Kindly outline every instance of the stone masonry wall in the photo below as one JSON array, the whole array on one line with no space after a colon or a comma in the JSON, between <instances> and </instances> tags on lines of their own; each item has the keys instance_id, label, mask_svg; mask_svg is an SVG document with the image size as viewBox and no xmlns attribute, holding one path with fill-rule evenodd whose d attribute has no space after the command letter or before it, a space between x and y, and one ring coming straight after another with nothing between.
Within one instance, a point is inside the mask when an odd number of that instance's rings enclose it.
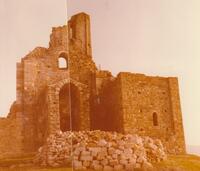
<instances>
[{"instance_id":1,"label":"stone masonry wall","mask_svg":"<svg viewBox=\"0 0 200 171\"><path fill-rule=\"evenodd\" d=\"M36 112L35 115L35 140L36 148L38 148L43 145L46 140L46 139L48 135L48 112L47 114L48 102L47 91L45 88L40 94L38 97L35 108Z\"/></svg>"},{"instance_id":2,"label":"stone masonry wall","mask_svg":"<svg viewBox=\"0 0 200 171\"><path fill-rule=\"evenodd\" d=\"M37 47L22 59L21 63L18 63L17 68L17 103L22 107L21 115L23 126L22 134L24 137L24 151L30 152L35 150L44 142L46 135L52 131L56 131L60 129L59 114L59 108L57 107L59 103L59 99L56 95L58 95L61 88L57 83L61 82L70 83L64 80L73 80L78 83L75 86L82 85L84 86L78 87L81 95L80 98L80 113L81 129L90 129L89 117L93 100L93 94L95 94L93 90L95 85L94 74L96 70L95 63L91 60L90 34L88 27L89 27L89 16L83 13L76 16L70 21L68 26L57 27L52 29L52 33L50 39L49 48ZM59 59L63 57L66 61L66 68L59 68ZM49 87L53 85L57 86L51 91L52 97L55 97L52 102L48 101L49 97ZM68 33L70 29L76 36L69 37ZM80 30L86 30L80 34Z\"/></svg>"},{"instance_id":3,"label":"stone masonry wall","mask_svg":"<svg viewBox=\"0 0 200 171\"><path fill-rule=\"evenodd\" d=\"M0 118L0 155L0 159L10 157L16 157L21 155L23 146L22 145L21 125L20 123L21 121L14 118Z\"/></svg>"},{"instance_id":4,"label":"stone masonry wall","mask_svg":"<svg viewBox=\"0 0 200 171\"><path fill-rule=\"evenodd\" d=\"M121 82L120 78L116 78L108 77L106 81L105 79L104 81L101 88L99 92L99 98L98 102L99 102L97 110L95 113L100 117L98 119L99 129L103 130L110 131L124 132L123 124L122 105L121 100L122 96L121 91Z\"/></svg>"},{"instance_id":5,"label":"stone masonry wall","mask_svg":"<svg viewBox=\"0 0 200 171\"><path fill-rule=\"evenodd\" d=\"M81 131L82 130L99 129L103 130L134 133L159 138L163 141L169 150L174 153L185 153L184 136L177 78L149 77L141 74L121 73L115 78L109 71L98 70L92 58L92 54L90 30L90 16L84 13L81 13L74 16L68 21L67 25L53 28L48 48L38 47L33 50L23 58L17 65L17 75L16 100L7 118L0 119L0 157L9 156L14 154L35 152L46 140L46 138L49 134L57 132L61 129L60 112L59 106L60 98L59 94L64 86L69 85L74 86L77 91L78 107L79 113L75 112L78 116L77 122ZM66 67L60 67L59 60L62 58L66 63ZM15 142L11 141L15 138Z\"/></svg>"},{"instance_id":6,"label":"stone masonry wall","mask_svg":"<svg viewBox=\"0 0 200 171\"><path fill-rule=\"evenodd\" d=\"M124 126L124 132L136 133L140 135L147 135L155 138L159 138L165 143L168 148L169 152L171 152L171 149L179 149L176 153L184 152L185 148L184 144L183 129L179 126L182 125L182 120L180 120L181 113L180 110L180 101L177 101L178 97L177 90L177 84L175 85L176 89L171 90L171 86L168 78L158 77L149 77L142 74L121 73L117 76L121 78L122 90L122 102ZM176 139L176 135L181 133L181 140L178 146L173 148L169 147L173 139ZM178 132L176 131L175 126L178 121ZM175 98L175 102L171 101ZM176 113L173 113L175 109ZM177 120L175 121L175 117Z\"/></svg>"},{"instance_id":7,"label":"stone masonry wall","mask_svg":"<svg viewBox=\"0 0 200 171\"><path fill-rule=\"evenodd\" d=\"M170 77L168 78L169 84L170 93L171 101L171 106L173 115L173 119L172 121L174 125L174 134L175 134L171 139L171 143L169 143L169 148L172 153L176 153L181 154L179 153L183 154L186 153L185 141L183 124L182 117L181 107L180 102L179 87L178 83L178 79L174 77ZM175 147L177 148L174 148Z\"/></svg>"}]
</instances>

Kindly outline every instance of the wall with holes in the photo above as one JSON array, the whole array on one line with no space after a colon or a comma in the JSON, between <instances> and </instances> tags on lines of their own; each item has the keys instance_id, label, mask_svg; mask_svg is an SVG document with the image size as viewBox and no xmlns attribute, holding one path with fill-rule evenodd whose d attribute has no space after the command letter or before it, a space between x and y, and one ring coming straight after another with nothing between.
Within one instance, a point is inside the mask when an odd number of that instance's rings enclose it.
<instances>
[{"instance_id":1,"label":"wall with holes","mask_svg":"<svg viewBox=\"0 0 200 171\"><path fill-rule=\"evenodd\" d=\"M124 132L132 133L136 133L140 135L149 136L160 139L165 143L168 148L169 152L177 153L181 153L185 151L185 147L182 141L184 138L183 129L179 126L182 121L180 107L180 103L179 94L177 97L177 93L172 92L172 87L176 88L176 92L178 92L178 85L177 78L172 78L156 77L146 76L142 74L125 73L121 73L117 76L121 78L122 105L122 109L124 124ZM171 80L175 80L175 84L171 85ZM169 147L172 143L174 146L173 148ZM175 120L176 116L178 116L179 120ZM177 144L175 147L175 142L174 139L176 139ZM176 129L177 125L179 128Z\"/></svg>"}]
</instances>

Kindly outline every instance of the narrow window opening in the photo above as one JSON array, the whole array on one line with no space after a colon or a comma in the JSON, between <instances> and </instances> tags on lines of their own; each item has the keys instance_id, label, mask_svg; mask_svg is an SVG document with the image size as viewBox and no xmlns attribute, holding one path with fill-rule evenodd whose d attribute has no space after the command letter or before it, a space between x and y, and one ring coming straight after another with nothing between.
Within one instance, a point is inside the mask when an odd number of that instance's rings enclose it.
<instances>
[{"instance_id":1,"label":"narrow window opening","mask_svg":"<svg viewBox=\"0 0 200 171\"><path fill-rule=\"evenodd\" d=\"M153 115L153 124L154 126L158 126L158 117L156 112L154 112Z\"/></svg>"},{"instance_id":2,"label":"narrow window opening","mask_svg":"<svg viewBox=\"0 0 200 171\"><path fill-rule=\"evenodd\" d=\"M69 33L70 39L74 38L73 37L73 31L71 27L70 26Z\"/></svg>"}]
</instances>

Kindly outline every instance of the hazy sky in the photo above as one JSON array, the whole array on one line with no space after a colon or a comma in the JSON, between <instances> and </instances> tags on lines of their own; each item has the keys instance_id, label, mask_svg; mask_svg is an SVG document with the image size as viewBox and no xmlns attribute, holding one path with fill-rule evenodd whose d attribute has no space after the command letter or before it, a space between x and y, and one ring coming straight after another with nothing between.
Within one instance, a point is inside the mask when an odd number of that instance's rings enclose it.
<instances>
[{"instance_id":1,"label":"hazy sky","mask_svg":"<svg viewBox=\"0 0 200 171\"><path fill-rule=\"evenodd\" d=\"M0 0L0 22L1 20L0 29L0 115L7 115L10 106L15 99L16 89L16 62L19 62L21 58L27 54L37 46L48 46L49 38L51 31L52 27L55 26L63 25L67 22L67 17L66 0L59 0L60 2L58 4L58 0Z\"/></svg>"},{"instance_id":2,"label":"hazy sky","mask_svg":"<svg viewBox=\"0 0 200 171\"><path fill-rule=\"evenodd\" d=\"M200 138L199 134L200 126L200 81L199 77L200 71L200 0L103 0L68 0L68 12L69 16L82 11L87 13L91 16L93 57L97 65L101 64L101 68L111 70L115 74L121 71L128 71L142 73L149 75L172 76L178 76L180 85L181 101L186 139L186 144L196 145L200 145ZM66 0L0 0L0 19L1 23L0 32L0 111L4 115L8 112L9 106L15 98L15 73L16 69L15 64L32 49L37 46L47 46L52 26L58 26L66 23Z\"/></svg>"}]
</instances>

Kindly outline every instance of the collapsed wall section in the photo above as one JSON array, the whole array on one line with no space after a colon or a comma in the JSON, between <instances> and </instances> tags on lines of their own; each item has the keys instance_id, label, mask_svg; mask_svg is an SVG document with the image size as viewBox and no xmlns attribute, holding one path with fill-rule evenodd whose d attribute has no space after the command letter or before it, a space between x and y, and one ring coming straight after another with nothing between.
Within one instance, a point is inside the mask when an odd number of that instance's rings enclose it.
<instances>
[{"instance_id":1,"label":"collapsed wall section","mask_svg":"<svg viewBox=\"0 0 200 171\"><path fill-rule=\"evenodd\" d=\"M123 132L123 122L121 96L122 96L121 89L121 82L120 78L116 78L116 79L112 76L110 72L103 71L99 71L96 78L97 84L97 93L98 91L97 99L97 103L96 110L95 114L96 118L94 122L96 123L97 129L108 131L112 131Z\"/></svg>"}]
</instances>

